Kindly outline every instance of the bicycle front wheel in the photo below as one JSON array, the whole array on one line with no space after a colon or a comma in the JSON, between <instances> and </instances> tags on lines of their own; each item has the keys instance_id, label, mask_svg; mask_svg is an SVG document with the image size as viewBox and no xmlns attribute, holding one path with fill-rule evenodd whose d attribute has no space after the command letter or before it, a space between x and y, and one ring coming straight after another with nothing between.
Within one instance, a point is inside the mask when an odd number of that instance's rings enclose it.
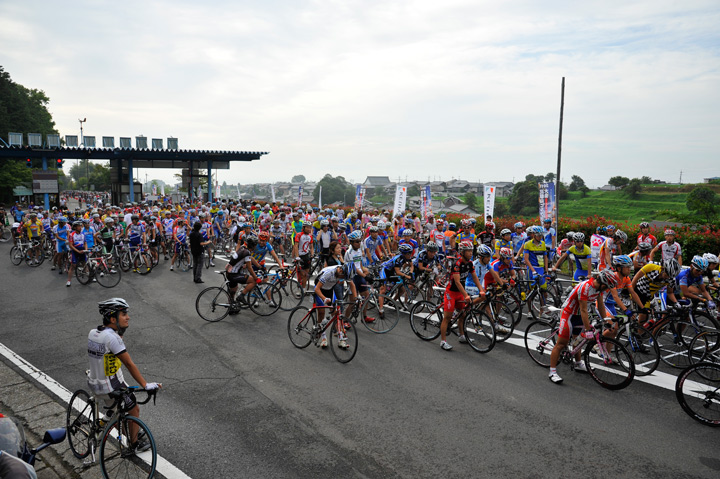
<instances>
[{"instance_id":1,"label":"bicycle front wheel","mask_svg":"<svg viewBox=\"0 0 720 479\"><path fill-rule=\"evenodd\" d=\"M329 337L330 348L337 361L343 363L347 363L353 359L357 351L358 343L358 336L355 328L347 328L337 320L332 323L330 338Z\"/></svg>"},{"instance_id":2,"label":"bicycle front wheel","mask_svg":"<svg viewBox=\"0 0 720 479\"><path fill-rule=\"evenodd\" d=\"M157 460L156 444L150 431L144 422L137 418L129 415L122 417L118 417L107 426L103 433L99 448L99 453L101 468L104 477L108 479L119 478L152 478L155 472ZM138 429L136 444L131 444L131 431L134 427ZM144 443L147 449L141 452L136 448Z\"/></svg>"},{"instance_id":3,"label":"bicycle front wheel","mask_svg":"<svg viewBox=\"0 0 720 479\"><path fill-rule=\"evenodd\" d=\"M13 246L10 251L11 263L12 261L13 265L17 266L21 264L24 258L23 252L17 246Z\"/></svg>"},{"instance_id":4,"label":"bicycle front wheel","mask_svg":"<svg viewBox=\"0 0 720 479\"><path fill-rule=\"evenodd\" d=\"M313 329L317 322L316 311L303 307L296 307L290 314L287 327L289 338L294 346L301 349L307 347L311 342L313 338Z\"/></svg>"},{"instance_id":5,"label":"bicycle front wheel","mask_svg":"<svg viewBox=\"0 0 720 479\"><path fill-rule=\"evenodd\" d=\"M495 327L497 342L503 342L512 336L515 326L514 315L509 306L498 300L494 300L488 307L492 307L492 311L483 310L483 314L487 317L492 317Z\"/></svg>"},{"instance_id":6,"label":"bicycle front wheel","mask_svg":"<svg viewBox=\"0 0 720 479\"><path fill-rule=\"evenodd\" d=\"M86 391L81 389L74 392L68 405L66 412L66 430L69 446L75 456L80 459L87 457L90 452L90 443L93 439L93 428L92 423L95 417L94 403Z\"/></svg>"},{"instance_id":7,"label":"bicycle front wheel","mask_svg":"<svg viewBox=\"0 0 720 479\"><path fill-rule=\"evenodd\" d=\"M384 295L375 297L370 295L367 300L366 316L364 317L363 324L372 332L380 334L389 332L396 326L399 321L399 306L390 298ZM383 297L383 311L379 311L379 299Z\"/></svg>"},{"instance_id":8,"label":"bicycle front wheel","mask_svg":"<svg viewBox=\"0 0 720 479\"><path fill-rule=\"evenodd\" d=\"M654 335L660 352L660 359L666 364L675 368L682 369L690 365L688 357L689 346L693 339L700 331L689 322L683 321L671 321Z\"/></svg>"},{"instance_id":9,"label":"bicycle front wheel","mask_svg":"<svg viewBox=\"0 0 720 479\"><path fill-rule=\"evenodd\" d=\"M144 275L148 274L152 269L152 258L149 254L145 253L140 253L134 260L134 267L140 275Z\"/></svg>"},{"instance_id":10,"label":"bicycle front wheel","mask_svg":"<svg viewBox=\"0 0 720 479\"><path fill-rule=\"evenodd\" d=\"M529 324L525 331L524 337L525 349L533 361L537 364L546 368L550 367L550 359L551 353L555 345L557 338L554 326L549 322L542 320L536 320Z\"/></svg>"},{"instance_id":11,"label":"bicycle front wheel","mask_svg":"<svg viewBox=\"0 0 720 479\"><path fill-rule=\"evenodd\" d=\"M121 277L121 270L116 270L109 267L105 263L100 263L97 268L95 272L95 277L98 283L102 286L107 288L111 288L115 286L120 283Z\"/></svg>"},{"instance_id":12,"label":"bicycle front wheel","mask_svg":"<svg viewBox=\"0 0 720 479\"><path fill-rule=\"evenodd\" d=\"M594 351L595 341L589 342L583 354L583 358L591 377L603 387L612 390L618 390L627 387L633 380L635 373L635 365L631 355L621 343L613 338L601 337L597 352Z\"/></svg>"},{"instance_id":13,"label":"bicycle front wheel","mask_svg":"<svg viewBox=\"0 0 720 479\"><path fill-rule=\"evenodd\" d=\"M92 267L89 262L81 262L76 265L75 272L76 277L79 283L84 284L84 285L89 283L93 275Z\"/></svg>"},{"instance_id":14,"label":"bicycle front wheel","mask_svg":"<svg viewBox=\"0 0 720 479\"><path fill-rule=\"evenodd\" d=\"M718 333L714 331L704 331L695 336L691 342L688 351L688 359L691 364L696 364L702 362L720 363L720 345L718 342Z\"/></svg>"},{"instance_id":15,"label":"bicycle front wheel","mask_svg":"<svg viewBox=\"0 0 720 479\"><path fill-rule=\"evenodd\" d=\"M492 350L498 340L495 324L484 312L480 313L470 310L467 314L464 325L466 339L471 348L480 353L486 353Z\"/></svg>"},{"instance_id":16,"label":"bicycle front wheel","mask_svg":"<svg viewBox=\"0 0 720 479\"><path fill-rule=\"evenodd\" d=\"M282 294L278 286L273 284L261 284L256 286L248 293L247 297L250 308L254 313L260 316L269 316L277 312L282 303Z\"/></svg>"},{"instance_id":17,"label":"bicycle front wheel","mask_svg":"<svg viewBox=\"0 0 720 479\"><path fill-rule=\"evenodd\" d=\"M443 312L442 308L430 301L420 301L413 306L410 313L410 324L413 331L419 338L426 341L430 341L436 339L440 334L440 327L443 317Z\"/></svg>"},{"instance_id":18,"label":"bicycle front wheel","mask_svg":"<svg viewBox=\"0 0 720 479\"><path fill-rule=\"evenodd\" d=\"M676 397L682 408L689 416L703 424L714 427L720 427L720 365L713 363L698 363L683 370L678 377L675 386Z\"/></svg>"},{"instance_id":19,"label":"bicycle front wheel","mask_svg":"<svg viewBox=\"0 0 720 479\"><path fill-rule=\"evenodd\" d=\"M216 287L211 287L202 291L198 296L196 300L196 310L202 319L211 322L216 322L222 320L229 314L231 306L231 299L229 294L224 288Z\"/></svg>"},{"instance_id":20,"label":"bicycle front wheel","mask_svg":"<svg viewBox=\"0 0 720 479\"><path fill-rule=\"evenodd\" d=\"M301 305L304 296L301 290L299 283L293 277L288 279L284 280L284 284L276 283L279 287L283 295L282 302L280 308L284 311L290 311Z\"/></svg>"},{"instance_id":21,"label":"bicycle front wheel","mask_svg":"<svg viewBox=\"0 0 720 479\"><path fill-rule=\"evenodd\" d=\"M633 321L630 325L622 326L616 337L616 338L628 351L632 355L636 369L636 375L641 376L649 375L656 370L660 360L660 351L657 343L650 332L642 326Z\"/></svg>"}]
</instances>

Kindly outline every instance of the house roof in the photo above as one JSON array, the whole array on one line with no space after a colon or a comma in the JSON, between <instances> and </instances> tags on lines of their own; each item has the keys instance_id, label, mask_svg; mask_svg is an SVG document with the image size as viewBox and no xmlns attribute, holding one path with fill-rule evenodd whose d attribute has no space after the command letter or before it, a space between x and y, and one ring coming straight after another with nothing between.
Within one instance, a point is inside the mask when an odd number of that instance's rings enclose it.
<instances>
[{"instance_id":1,"label":"house roof","mask_svg":"<svg viewBox=\"0 0 720 479\"><path fill-rule=\"evenodd\" d=\"M367 176L365 181L363 184L367 186L386 186L392 183L388 176Z\"/></svg>"}]
</instances>

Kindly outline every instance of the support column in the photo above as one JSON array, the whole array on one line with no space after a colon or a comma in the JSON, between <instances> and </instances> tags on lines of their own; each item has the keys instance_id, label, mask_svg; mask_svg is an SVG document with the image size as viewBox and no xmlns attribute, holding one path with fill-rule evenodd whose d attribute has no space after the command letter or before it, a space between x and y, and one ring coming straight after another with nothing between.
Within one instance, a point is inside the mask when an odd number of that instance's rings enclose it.
<instances>
[{"instance_id":1,"label":"support column","mask_svg":"<svg viewBox=\"0 0 720 479\"><path fill-rule=\"evenodd\" d=\"M192 161L189 161L189 179L188 196L188 200L191 204L193 200L194 191L193 190L193 168Z\"/></svg>"},{"instance_id":2,"label":"support column","mask_svg":"<svg viewBox=\"0 0 720 479\"><path fill-rule=\"evenodd\" d=\"M132 157L128 159L129 186L129 190L130 202L134 202L134 189L133 166L133 162Z\"/></svg>"},{"instance_id":3,"label":"support column","mask_svg":"<svg viewBox=\"0 0 720 479\"><path fill-rule=\"evenodd\" d=\"M44 210L49 210L49 194L45 192L44 197ZM47 171L47 160L46 156L43 156L42 161L42 167L43 171Z\"/></svg>"},{"instance_id":4,"label":"support column","mask_svg":"<svg viewBox=\"0 0 720 479\"><path fill-rule=\"evenodd\" d=\"M212 160L208 160L207 164L208 168L208 200L211 204L213 200L212 176Z\"/></svg>"}]
</instances>

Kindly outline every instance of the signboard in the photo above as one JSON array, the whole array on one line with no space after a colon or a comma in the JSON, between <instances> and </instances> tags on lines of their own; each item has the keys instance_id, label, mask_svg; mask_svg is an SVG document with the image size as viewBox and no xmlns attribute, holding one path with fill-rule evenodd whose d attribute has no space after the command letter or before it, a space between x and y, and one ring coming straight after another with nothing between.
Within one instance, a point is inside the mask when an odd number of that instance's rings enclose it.
<instances>
[{"instance_id":1,"label":"signboard","mask_svg":"<svg viewBox=\"0 0 720 479\"><path fill-rule=\"evenodd\" d=\"M406 206L407 192L407 187L403 186L397 185L394 204L393 212L396 216L396 214L404 212Z\"/></svg>"},{"instance_id":2,"label":"signboard","mask_svg":"<svg viewBox=\"0 0 720 479\"><path fill-rule=\"evenodd\" d=\"M427 219L433 215L432 206L432 200L431 189L430 185L426 185L421 191L421 212L423 221L427 221Z\"/></svg>"},{"instance_id":3,"label":"signboard","mask_svg":"<svg viewBox=\"0 0 720 479\"><path fill-rule=\"evenodd\" d=\"M303 187L302 185L299 185L298 192L298 206L300 206L302 205Z\"/></svg>"},{"instance_id":4,"label":"signboard","mask_svg":"<svg viewBox=\"0 0 720 479\"><path fill-rule=\"evenodd\" d=\"M489 215L492 219L494 213L495 191L495 186L484 186L484 208L485 217L486 219Z\"/></svg>"},{"instance_id":5,"label":"signboard","mask_svg":"<svg viewBox=\"0 0 720 479\"><path fill-rule=\"evenodd\" d=\"M365 189L362 185L358 184L356 187L356 193L354 209L358 211L362 209L362 205L364 200L365 193Z\"/></svg>"},{"instance_id":6,"label":"signboard","mask_svg":"<svg viewBox=\"0 0 720 479\"><path fill-rule=\"evenodd\" d=\"M539 188L539 213L541 224L545 218L549 218L554 221L555 213L555 186L554 182L544 182L538 184Z\"/></svg>"},{"instance_id":7,"label":"signboard","mask_svg":"<svg viewBox=\"0 0 720 479\"><path fill-rule=\"evenodd\" d=\"M49 194L55 194L59 193L57 172L42 171L40 172L33 172L33 176L32 187L33 193L38 194L48 193Z\"/></svg>"}]
</instances>

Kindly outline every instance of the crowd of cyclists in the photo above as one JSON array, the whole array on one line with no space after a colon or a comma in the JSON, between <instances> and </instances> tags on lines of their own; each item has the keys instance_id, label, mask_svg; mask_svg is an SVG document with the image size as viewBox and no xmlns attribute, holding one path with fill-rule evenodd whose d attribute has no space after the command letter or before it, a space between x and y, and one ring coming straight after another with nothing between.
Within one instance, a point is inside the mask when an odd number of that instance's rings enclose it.
<instances>
[{"instance_id":1,"label":"crowd of cyclists","mask_svg":"<svg viewBox=\"0 0 720 479\"><path fill-rule=\"evenodd\" d=\"M166 261L173 272L176 265L192 263L187 237L194 228L202 234L206 250L205 259L213 267L216 254L226 254L228 277L234 295L240 283L248 290L258 278L253 272L264 267L269 257L277 264L297 263L297 280L319 305L342 298L344 282L351 298L366 295L369 287L377 284L381 295L398 281L405 285L396 293L403 296L419 282L435 284L435 290L442 288L443 318L441 329L441 349L452 350L445 335L453 313L485 299L486 292L494 288L513 289L518 278L537 283L546 298L546 277L559 271L569 272L575 283L562 305L559 349L575 334L593 334L586 311L589 304L597 305L602 316L611 320L618 313L644 322L652 299L662 291L669 307L682 299L714 309L718 286L714 273L718 270L718 258L712 251L691 258L689 268L683 268L682 248L672 230L666 229L660 242L650 232L650 224L641 223L637 232L637 245L631 252L627 246L629 234L610 225L598 228L588 239L583 232L567 232L560 238L549 218L540 225L526 225L520 222L497 231L490 216L481 224L474 218L463 219L458 224L446 221L445 215L430 215L424 222L416 212L352 211L346 214L344 210L232 201L173 205L135 204L68 210L34 208L24 212L11 211L13 242L28 242L25 262L36 267L42 260L43 250L52 245L51 269L67 275L66 286L72 285L74 269L85 261L91 251L111 256L119 248L140 252L131 266L141 274ZM562 381L555 368L555 357L548 376L557 384ZM468 342L461 320L459 343ZM378 311L383 314L382 295ZM241 293L233 300L242 301ZM504 325L496 324L501 333Z\"/></svg>"}]
</instances>

